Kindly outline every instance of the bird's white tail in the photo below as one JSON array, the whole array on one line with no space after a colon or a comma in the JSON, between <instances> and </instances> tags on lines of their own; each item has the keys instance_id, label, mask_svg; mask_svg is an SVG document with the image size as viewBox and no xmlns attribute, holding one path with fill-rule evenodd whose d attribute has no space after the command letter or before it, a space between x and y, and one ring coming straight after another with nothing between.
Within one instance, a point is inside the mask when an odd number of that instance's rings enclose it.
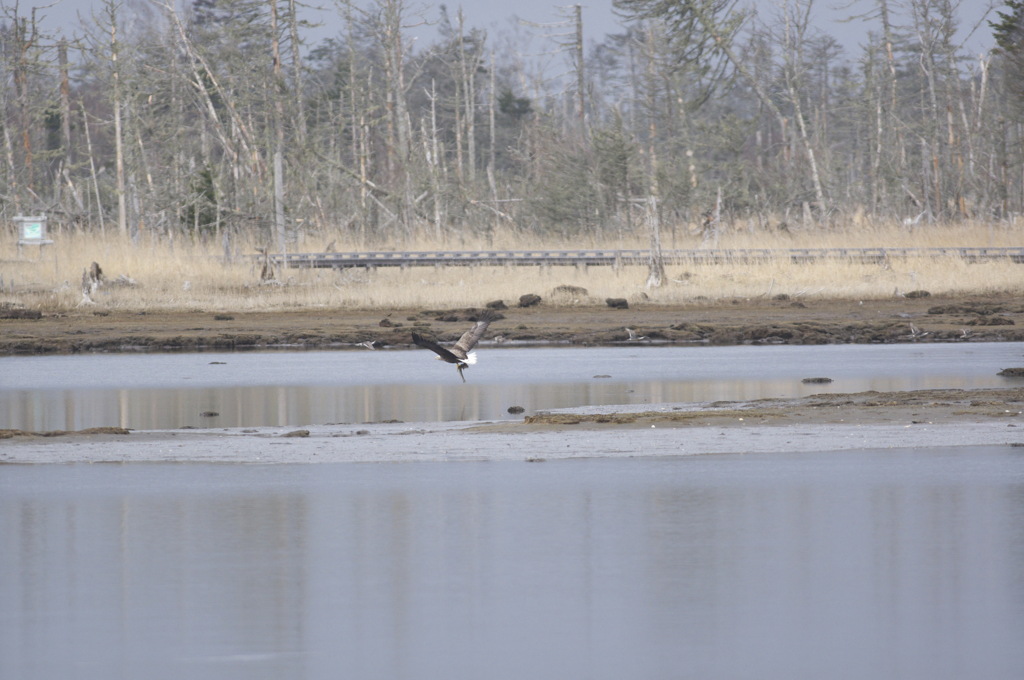
<instances>
[{"instance_id":1,"label":"bird's white tail","mask_svg":"<svg viewBox=\"0 0 1024 680\"><path fill-rule=\"evenodd\" d=\"M471 365L476 364L477 360L476 352L469 352L466 358L465 363Z\"/></svg>"}]
</instances>

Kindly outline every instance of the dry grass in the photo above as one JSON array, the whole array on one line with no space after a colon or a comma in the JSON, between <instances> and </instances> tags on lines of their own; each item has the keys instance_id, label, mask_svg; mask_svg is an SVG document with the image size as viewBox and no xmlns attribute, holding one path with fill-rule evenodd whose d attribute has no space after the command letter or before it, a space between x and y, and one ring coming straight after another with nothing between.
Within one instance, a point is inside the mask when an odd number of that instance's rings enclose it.
<instances>
[{"instance_id":1,"label":"dry grass","mask_svg":"<svg viewBox=\"0 0 1024 680\"><path fill-rule=\"evenodd\" d=\"M56 234L56 244L39 251L27 246L19 258L13 235L6 237L0 252L0 303L50 311L67 311L92 305L82 299L81 272L95 261L102 267L108 283L91 296L96 308L226 311L274 310L304 308L451 308L477 306L491 300L515 301L524 293L538 293L550 304L604 304L605 298L647 299L649 304L681 304L695 301L785 295L792 297L870 299L922 289L938 294L972 294L1024 290L1024 268L1011 262L966 263L955 257L894 259L884 265L834 261L794 266L787 258L754 264L669 266L664 286L646 290L647 268L518 267L382 268L372 272L292 269L278 272L275 281L261 284L259 267L252 257L256 243L238 249L247 254L225 264L219 246L188 243L145 242L136 246L116 237L99 238L80 234ZM718 248L756 248L1021 246L1019 231L1000 224L978 223L954 228L930 226L909 230L868 225L825 233L767 234L740 227L721 235ZM646 237L611 239L607 241L541 242L507 231L486 242L469 240L439 245L426 238L402 245L401 250L477 249L645 248ZM665 232L664 247L698 248L699 237L684 228ZM333 239L328 235L319 235L295 246L297 251L316 252ZM589 294L552 297L552 289L565 285L585 288ZM356 249L338 237L335 248L340 251ZM114 285L119 277L129 278L137 285Z\"/></svg>"}]
</instances>

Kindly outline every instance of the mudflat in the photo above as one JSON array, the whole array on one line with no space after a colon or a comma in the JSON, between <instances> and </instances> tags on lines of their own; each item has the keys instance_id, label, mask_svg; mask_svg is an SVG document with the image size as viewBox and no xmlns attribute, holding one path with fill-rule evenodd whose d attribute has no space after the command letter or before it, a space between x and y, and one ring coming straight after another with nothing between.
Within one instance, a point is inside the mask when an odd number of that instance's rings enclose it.
<instances>
[{"instance_id":1,"label":"mudflat","mask_svg":"<svg viewBox=\"0 0 1024 680\"><path fill-rule=\"evenodd\" d=\"M902 392L814 395L800 399L702 404L674 404L570 409L533 415L519 422L339 424L294 428L280 427L138 431L109 427L77 432L44 432L0 431L0 464L164 462L249 463L258 464L307 463L506 461L540 462L576 458L634 458L732 453L817 452L857 449L970 446L1007 446L1024 448L1024 387L970 390L931 390Z\"/></svg>"},{"instance_id":2,"label":"mudflat","mask_svg":"<svg viewBox=\"0 0 1024 680\"><path fill-rule=\"evenodd\" d=\"M213 430L134 431L108 428L68 433L1 431L0 463L171 461L282 463L436 460L543 460L584 456L646 456L921 446L1024 445L1024 377L1009 375L1004 388L814 395L800 399L657 405L585 408L535 414L520 421L493 423L405 423ZM879 300L732 300L675 306L633 305L625 309L596 306L508 306L491 325L487 339L501 338L525 345L555 343L583 346L630 342L626 327L647 338L639 342L670 344L793 344L1024 341L1024 303L1009 294L965 297L896 297ZM302 309L279 312L81 310L74 313L0 317L0 354L21 354L271 348L344 348L370 341L393 347L409 346L411 331L428 332L443 340L456 339L484 307L449 310Z\"/></svg>"},{"instance_id":3,"label":"mudflat","mask_svg":"<svg viewBox=\"0 0 1024 680\"><path fill-rule=\"evenodd\" d=\"M1024 301L1008 293L964 297L896 296L887 299L845 300L769 298L704 301L668 306L632 302L628 308L612 308L604 305L566 306L538 305L520 308L510 301L486 335L520 343L607 344L627 341L626 327L633 328L650 342L685 344L801 344L1009 341L1024 341ZM22 310L0 310L0 354L33 354L136 351L186 351L285 348L342 348L372 341L384 346L409 346L412 331L431 333L443 340L456 339L483 308L464 309L393 309L387 310L309 308L284 311L132 311L83 308L72 312L27 314Z\"/></svg>"}]
</instances>

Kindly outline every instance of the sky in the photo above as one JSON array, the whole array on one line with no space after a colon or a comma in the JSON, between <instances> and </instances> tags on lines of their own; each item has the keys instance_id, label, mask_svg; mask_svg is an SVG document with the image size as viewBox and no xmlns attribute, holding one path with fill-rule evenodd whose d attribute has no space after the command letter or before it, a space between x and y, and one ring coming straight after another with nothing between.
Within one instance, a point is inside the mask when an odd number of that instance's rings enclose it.
<instances>
[{"instance_id":1,"label":"sky","mask_svg":"<svg viewBox=\"0 0 1024 680\"><path fill-rule=\"evenodd\" d=\"M512 30L518 19L540 24L556 23L572 16L572 5L550 0L517 0L507 5L499 0L452 0L444 3L407 0L407 8L420 7L427 21L436 21L440 4L446 4L451 17L461 6L467 28L483 28L491 35ZM874 0L853 0L853 10L833 9L841 4L849 4L851 0L815 0L812 17L816 26L834 37L852 54L858 53L858 44L865 37L870 26L861 22L849 24L839 23L842 18L873 8ZM20 14L28 15L32 7L41 7L40 14L45 16L44 26L62 30L67 35L73 35L79 13L86 16L102 8L104 0L0 0L5 16L17 2ZM598 41L608 34L622 32L621 23L612 10L612 0L591 0L582 2L585 42ZM312 13L326 24L308 36L314 44L338 33L341 25L332 0L305 0L307 4L322 4L327 9ZM961 34L979 21L990 6L1003 7L1005 0L960 0ZM966 43L971 53L983 53L992 46L991 29L984 23L975 36ZM778 15L780 0L739 0L756 7L763 21L770 23ZM424 40L430 41L432 29L422 28L413 33ZM869 29L874 30L878 24L872 24ZM995 19L994 11L988 18Z\"/></svg>"}]
</instances>

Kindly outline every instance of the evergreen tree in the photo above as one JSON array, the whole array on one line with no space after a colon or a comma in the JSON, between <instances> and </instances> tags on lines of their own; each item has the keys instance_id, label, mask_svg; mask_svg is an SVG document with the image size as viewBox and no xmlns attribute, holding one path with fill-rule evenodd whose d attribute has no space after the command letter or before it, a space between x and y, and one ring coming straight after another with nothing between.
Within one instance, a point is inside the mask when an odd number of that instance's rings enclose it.
<instances>
[{"instance_id":1,"label":"evergreen tree","mask_svg":"<svg viewBox=\"0 0 1024 680\"><path fill-rule=\"evenodd\" d=\"M998 48L997 53L1000 58L1005 75L1006 88L1019 102L1024 103L1024 0L1007 0L1005 10L997 12L999 20L995 22L989 22Z\"/></svg>"}]
</instances>

